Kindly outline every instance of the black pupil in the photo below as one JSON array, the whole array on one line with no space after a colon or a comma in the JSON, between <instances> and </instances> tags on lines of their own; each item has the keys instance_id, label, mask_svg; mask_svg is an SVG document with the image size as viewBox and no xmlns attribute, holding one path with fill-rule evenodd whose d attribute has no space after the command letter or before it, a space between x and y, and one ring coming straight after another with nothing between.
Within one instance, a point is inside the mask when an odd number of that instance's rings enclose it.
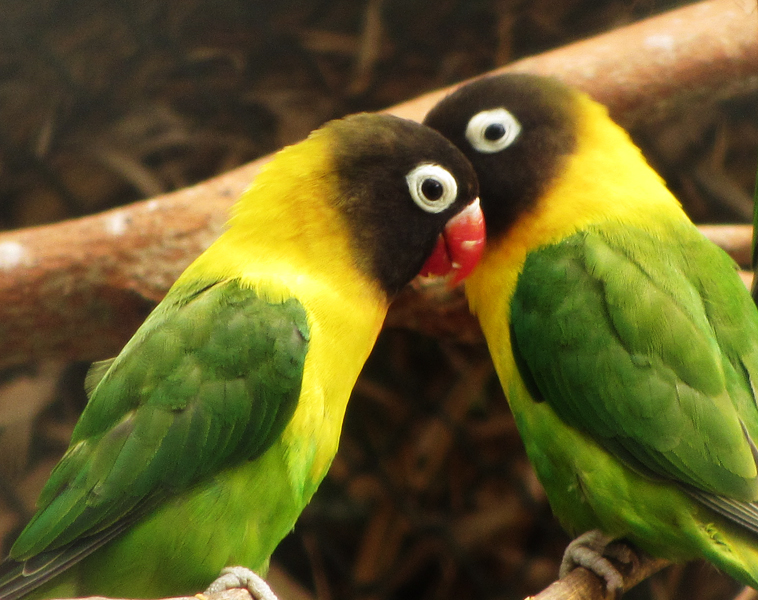
<instances>
[{"instance_id":1,"label":"black pupil","mask_svg":"<svg viewBox=\"0 0 758 600\"><path fill-rule=\"evenodd\" d=\"M496 141L502 138L505 134L505 128L503 124L499 123L492 123L486 127L484 132L484 136L487 140L492 141Z\"/></svg>"},{"instance_id":2,"label":"black pupil","mask_svg":"<svg viewBox=\"0 0 758 600\"><path fill-rule=\"evenodd\" d=\"M421 190L425 198L431 201L436 201L442 197L444 190L442 183L435 179L428 178L423 181L421 186Z\"/></svg>"}]
</instances>

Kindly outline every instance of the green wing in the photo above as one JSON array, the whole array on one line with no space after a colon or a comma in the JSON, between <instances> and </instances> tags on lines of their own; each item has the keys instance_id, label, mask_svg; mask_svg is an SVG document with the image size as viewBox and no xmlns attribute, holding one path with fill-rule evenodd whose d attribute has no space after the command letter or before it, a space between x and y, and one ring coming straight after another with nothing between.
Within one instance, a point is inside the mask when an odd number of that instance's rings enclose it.
<instances>
[{"instance_id":1,"label":"green wing","mask_svg":"<svg viewBox=\"0 0 758 600\"><path fill-rule=\"evenodd\" d=\"M727 255L703 238L693 226L683 224L664 242L642 230L613 225L580 233L528 255L512 301L512 342L518 368L536 401L546 401L565 422L589 435L632 468L652 476L679 481L713 505L725 504L719 511L745 513L753 528L758 527L754 507L746 503L758 498L756 470L758 419L754 382L758 381L758 313Z\"/></svg>"},{"instance_id":2,"label":"green wing","mask_svg":"<svg viewBox=\"0 0 758 600\"><path fill-rule=\"evenodd\" d=\"M115 535L164 498L177 493L210 474L238 462L251 459L263 453L280 434L294 412L299 397L309 333L305 310L295 298L278 304L265 301L233 279L171 290L116 359L94 366L86 384L92 388L91 398L75 429L67 453L53 471L38 501L38 512L12 547L11 556L18 562L57 548L71 548L67 555L57 559L59 564L80 558Z\"/></svg>"}]
</instances>

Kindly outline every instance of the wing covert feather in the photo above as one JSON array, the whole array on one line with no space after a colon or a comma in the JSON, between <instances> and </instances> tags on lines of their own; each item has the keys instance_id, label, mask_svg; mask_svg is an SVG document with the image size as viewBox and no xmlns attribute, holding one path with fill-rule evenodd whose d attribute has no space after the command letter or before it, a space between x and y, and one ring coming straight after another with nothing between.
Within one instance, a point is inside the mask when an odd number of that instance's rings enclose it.
<instances>
[{"instance_id":1,"label":"wing covert feather","mask_svg":"<svg viewBox=\"0 0 758 600\"><path fill-rule=\"evenodd\" d=\"M100 362L88 380L92 395L74 431L69 449L52 473L38 501L39 511L16 542L10 555L18 561L68 544L82 536L93 536L128 518L140 507L186 488L208 473L259 455L278 437L293 414L300 392L309 331L305 310L295 298L274 304L258 297L253 290L241 286L236 279L195 285L193 289L173 289L107 369Z\"/></svg>"},{"instance_id":2,"label":"wing covert feather","mask_svg":"<svg viewBox=\"0 0 758 600\"><path fill-rule=\"evenodd\" d=\"M752 442L758 435L758 417L753 382L758 374L758 359L750 341L758 339L758 313L737 275L731 259L692 228L684 225L666 242L644 230L618 225L583 231L560 242L529 253L511 303L512 341L517 367L539 389L540 395L564 421L588 434L632 468L654 476L674 480L712 494L728 496L744 502L758 500L758 480Z\"/></svg>"}]
</instances>

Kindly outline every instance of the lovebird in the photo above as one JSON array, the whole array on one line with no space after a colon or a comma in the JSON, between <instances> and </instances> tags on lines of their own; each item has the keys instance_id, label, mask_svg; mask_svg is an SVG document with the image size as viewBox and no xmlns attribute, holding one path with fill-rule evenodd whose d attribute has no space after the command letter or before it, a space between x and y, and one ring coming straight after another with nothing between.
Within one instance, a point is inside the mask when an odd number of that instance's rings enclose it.
<instances>
[{"instance_id":1,"label":"lovebird","mask_svg":"<svg viewBox=\"0 0 758 600\"><path fill-rule=\"evenodd\" d=\"M204 589L226 567L238 564L264 575L272 551L290 530L325 475L336 452L344 413L352 388L380 330L391 298L434 258L434 272L459 280L472 269L485 243L475 172L465 157L440 134L420 124L387 115L361 114L330 122L299 143L281 150L263 169L235 205L224 233L185 270L117 357L93 365L85 381L90 398L74 430L68 450L52 472L38 500L38 510L16 541L0 573L0 598L11 600L32 592L31 597L101 596L142 598L190 595Z\"/></svg>"},{"instance_id":2,"label":"lovebird","mask_svg":"<svg viewBox=\"0 0 758 600\"><path fill-rule=\"evenodd\" d=\"M758 311L729 257L700 233L624 130L612 121L605 107L556 80L522 73L480 79L455 91L431 110L424 121L456 144L472 162L478 175L487 235L485 254L464 285L470 307L478 319L529 458L557 519L570 534L581 537L567 548L561 575L580 563L605 576L609 588L619 589L622 578L600 554L609 540L626 540L651 555L680 562L703 557L744 584L758 588Z\"/></svg>"}]
</instances>

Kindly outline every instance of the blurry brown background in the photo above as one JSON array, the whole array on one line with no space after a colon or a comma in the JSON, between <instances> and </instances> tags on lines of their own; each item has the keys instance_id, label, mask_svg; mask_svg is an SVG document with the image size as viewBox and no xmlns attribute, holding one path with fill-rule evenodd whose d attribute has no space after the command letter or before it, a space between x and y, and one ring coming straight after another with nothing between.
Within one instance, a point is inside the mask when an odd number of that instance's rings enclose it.
<instances>
[{"instance_id":1,"label":"blurry brown background","mask_svg":"<svg viewBox=\"0 0 758 600\"><path fill-rule=\"evenodd\" d=\"M654 15L685 2L654 0L275 0L0 0L0 229L26 227L90 213L187 186L296 141L328 119L362 110L376 110L529 55ZM349 406L340 452L319 493L273 558L286 574L322 600L362 599L521 598L551 583L567 539L556 524L526 460L484 346L434 340L403 330L384 331ZM758 144L758 96L754 95L686 108L669 120L631 133L697 222L749 222ZM87 365L50 362L0 371L0 533L8 543L31 514L36 493L64 448L84 400L82 382ZM739 587L710 566L697 564L667 570L626 597L633 598L731 598Z\"/></svg>"}]
</instances>

